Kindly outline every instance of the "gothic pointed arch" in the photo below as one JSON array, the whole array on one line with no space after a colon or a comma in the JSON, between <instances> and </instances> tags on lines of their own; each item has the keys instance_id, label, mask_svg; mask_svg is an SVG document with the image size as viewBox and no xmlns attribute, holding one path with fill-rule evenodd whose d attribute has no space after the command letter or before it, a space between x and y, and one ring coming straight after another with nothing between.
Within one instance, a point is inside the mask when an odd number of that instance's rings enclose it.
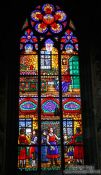
<instances>
[{"instance_id":1,"label":"gothic pointed arch","mask_svg":"<svg viewBox=\"0 0 101 175\"><path fill-rule=\"evenodd\" d=\"M79 56L79 51L78 38L76 33L76 29L72 21L67 13L57 5L54 5L54 3L44 3L33 8L29 15L26 19L21 31L20 46L20 66L19 89L19 125L18 148L18 163L17 167L19 172L25 171L26 172L35 172L39 170L48 170L62 170L68 168L68 166L80 164L83 165L84 163L83 136L82 120L81 97L80 85Z\"/></svg>"}]
</instances>

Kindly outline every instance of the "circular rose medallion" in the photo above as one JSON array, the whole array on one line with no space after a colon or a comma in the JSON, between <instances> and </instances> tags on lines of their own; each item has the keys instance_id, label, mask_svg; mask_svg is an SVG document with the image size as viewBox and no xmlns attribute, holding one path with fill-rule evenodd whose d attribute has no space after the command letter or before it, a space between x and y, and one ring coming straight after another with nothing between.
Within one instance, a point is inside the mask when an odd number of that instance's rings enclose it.
<instances>
[{"instance_id":1,"label":"circular rose medallion","mask_svg":"<svg viewBox=\"0 0 101 175\"><path fill-rule=\"evenodd\" d=\"M62 25L61 24L53 23L51 26L50 30L54 33L60 33L62 30Z\"/></svg>"},{"instance_id":2,"label":"circular rose medallion","mask_svg":"<svg viewBox=\"0 0 101 175\"><path fill-rule=\"evenodd\" d=\"M42 20L42 16L43 17L40 11L38 10L34 10L31 14L31 18L33 21L37 21Z\"/></svg>"},{"instance_id":3,"label":"circular rose medallion","mask_svg":"<svg viewBox=\"0 0 101 175\"><path fill-rule=\"evenodd\" d=\"M61 22L65 21L67 17L65 13L63 11L59 10L55 13L55 20L59 20L57 21Z\"/></svg>"},{"instance_id":4,"label":"circular rose medallion","mask_svg":"<svg viewBox=\"0 0 101 175\"><path fill-rule=\"evenodd\" d=\"M48 14L43 17L43 21L45 24L49 24L48 25L53 23L54 21L54 17L52 15Z\"/></svg>"},{"instance_id":5,"label":"circular rose medallion","mask_svg":"<svg viewBox=\"0 0 101 175\"><path fill-rule=\"evenodd\" d=\"M47 14L51 14L54 10L54 6L51 4L44 4L42 8L43 11Z\"/></svg>"},{"instance_id":6,"label":"circular rose medallion","mask_svg":"<svg viewBox=\"0 0 101 175\"><path fill-rule=\"evenodd\" d=\"M35 30L40 33L44 33L47 32L48 28L47 27L44 23L39 23L41 24L36 24L35 29Z\"/></svg>"}]
</instances>

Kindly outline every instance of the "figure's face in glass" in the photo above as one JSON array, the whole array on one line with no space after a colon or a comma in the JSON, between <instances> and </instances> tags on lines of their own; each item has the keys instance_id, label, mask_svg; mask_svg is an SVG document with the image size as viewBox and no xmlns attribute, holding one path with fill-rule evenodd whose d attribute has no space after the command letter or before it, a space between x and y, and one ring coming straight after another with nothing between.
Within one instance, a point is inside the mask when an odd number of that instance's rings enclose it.
<instances>
[{"instance_id":1,"label":"figure's face in glass","mask_svg":"<svg viewBox=\"0 0 101 175\"><path fill-rule=\"evenodd\" d=\"M53 128L50 128L49 132L52 133L53 133Z\"/></svg>"},{"instance_id":2,"label":"figure's face in glass","mask_svg":"<svg viewBox=\"0 0 101 175\"><path fill-rule=\"evenodd\" d=\"M34 136L36 133L34 129L33 134Z\"/></svg>"},{"instance_id":3,"label":"figure's face in glass","mask_svg":"<svg viewBox=\"0 0 101 175\"><path fill-rule=\"evenodd\" d=\"M44 130L43 135L46 135L46 131L45 132Z\"/></svg>"},{"instance_id":4,"label":"figure's face in glass","mask_svg":"<svg viewBox=\"0 0 101 175\"><path fill-rule=\"evenodd\" d=\"M67 135L64 135L64 140L67 141Z\"/></svg>"}]
</instances>

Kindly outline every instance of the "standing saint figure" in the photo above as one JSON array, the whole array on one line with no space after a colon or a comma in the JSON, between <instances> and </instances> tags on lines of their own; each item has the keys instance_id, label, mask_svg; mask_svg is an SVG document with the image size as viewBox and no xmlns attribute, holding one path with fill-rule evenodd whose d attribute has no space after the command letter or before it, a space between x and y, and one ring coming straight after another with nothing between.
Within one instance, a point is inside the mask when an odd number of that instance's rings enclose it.
<instances>
[{"instance_id":1,"label":"standing saint figure","mask_svg":"<svg viewBox=\"0 0 101 175\"><path fill-rule=\"evenodd\" d=\"M31 137L31 144L30 142L31 145L29 150L30 154L30 160L32 167L36 166L37 154L38 154L37 141L37 137L36 132L34 129Z\"/></svg>"},{"instance_id":2,"label":"standing saint figure","mask_svg":"<svg viewBox=\"0 0 101 175\"><path fill-rule=\"evenodd\" d=\"M48 162L48 158L46 157L47 153L47 132L48 131L44 130L42 132L42 137L41 142L42 146L41 151L41 158L42 162Z\"/></svg>"},{"instance_id":3,"label":"standing saint figure","mask_svg":"<svg viewBox=\"0 0 101 175\"><path fill-rule=\"evenodd\" d=\"M27 151L27 146L26 145L30 144L30 141L28 137L25 133L25 129L23 127L22 129L21 127L20 132L18 139L18 144L20 145L18 150L19 154L18 152L19 167L24 168L26 167L26 159L28 158Z\"/></svg>"},{"instance_id":4,"label":"standing saint figure","mask_svg":"<svg viewBox=\"0 0 101 175\"><path fill-rule=\"evenodd\" d=\"M57 144L57 140L60 140L60 138L58 138L56 134L55 135L52 127L50 129L49 127L49 132L47 136L47 142L48 146L47 153L47 158L50 159L51 163L50 167L51 166L53 166L53 162L55 162L55 165L58 166L60 165L57 163L57 159L60 157Z\"/></svg>"},{"instance_id":5,"label":"standing saint figure","mask_svg":"<svg viewBox=\"0 0 101 175\"><path fill-rule=\"evenodd\" d=\"M75 133L73 137L72 135L72 139L69 143L70 146L71 144L75 145L74 148L74 159L76 163L80 165L83 164L84 154L83 141L83 137L81 132L81 128L79 127L76 128L76 133Z\"/></svg>"}]
</instances>

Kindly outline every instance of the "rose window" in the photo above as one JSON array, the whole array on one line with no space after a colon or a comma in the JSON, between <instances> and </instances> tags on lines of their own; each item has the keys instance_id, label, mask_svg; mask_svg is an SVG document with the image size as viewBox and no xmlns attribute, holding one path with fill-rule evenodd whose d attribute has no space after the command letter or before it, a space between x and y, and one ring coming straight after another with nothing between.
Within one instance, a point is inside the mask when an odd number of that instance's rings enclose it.
<instances>
[{"instance_id":1,"label":"rose window","mask_svg":"<svg viewBox=\"0 0 101 175\"><path fill-rule=\"evenodd\" d=\"M45 33L49 31L53 33L57 33L56 34L61 32L66 26L68 21L67 18L67 14L66 16L65 12L60 10L59 7L56 7L56 11L54 6L50 4L44 4L46 5L36 7L36 10L32 11L31 16L31 23L32 27L35 27L35 30L40 33Z\"/></svg>"}]
</instances>

